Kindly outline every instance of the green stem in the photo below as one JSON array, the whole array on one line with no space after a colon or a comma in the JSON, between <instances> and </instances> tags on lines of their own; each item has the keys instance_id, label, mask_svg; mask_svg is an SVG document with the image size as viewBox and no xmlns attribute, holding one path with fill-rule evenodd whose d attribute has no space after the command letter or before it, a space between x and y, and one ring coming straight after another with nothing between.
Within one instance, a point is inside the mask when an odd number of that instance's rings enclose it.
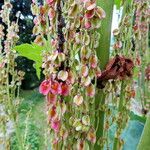
<instances>
[{"instance_id":1,"label":"green stem","mask_svg":"<svg viewBox=\"0 0 150 150\"><path fill-rule=\"evenodd\" d=\"M124 89L125 85L124 81L122 81L121 86L120 99L118 109L119 114L121 111L122 111L124 102ZM113 150L118 150L119 144L119 137L115 137L114 139ZM117 128L116 133L119 128L118 125Z\"/></svg>"},{"instance_id":2,"label":"green stem","mask_svg":"<svg viewBox=\"0 0 150 150\"><path fill-rule=\"evenodd\" d=\"M105 111L103 110L99 110L96 114L95 116L96 120L96 130L97 128L96 135L97 141L95 145L95 150L99 150L102 149L103 145L104 144L100 145L99 146L98 140L102 138L103 138L104 130L103 131L104 127L104 123ZM99 105L103 106L105 103L105 97L103 91L101 90L96 96L95 106L101 106ZM96 109L100 109L98 108L100 107L96 108ZM98 112L98 116L97 114Z\"/></svg>"},{"instance_id":3,"label":"green stem","mask_svg":"<svg viewBox=\"0 0 150 150\"><path fill-rule=\"evenodd\" d=\"M115 137L114 141L113 150L118 150L118 138Z\"/></svg>"},{"instance_id":4,"label":"green stem","mask_svg":"<svg viewBox=\"0 0 150 150\"><path fill-rule=\"evenodd\" d=\"M12 67L11 69L10 62L10 55L8 56L7 69L7 78L6 85L7 93L8 107L9 111L10 109L9 115L12 120L14 124L16 136L17 138L18 146L19 150L23 150L23 146L21 133L19 127L16 117L16 109L13 104L13 100L14 98L12 94L11 94L12 92L10 88L9 80L11 79L9 79L10 71L12 69L15 69L13 68ZM8 30L10 27L10 21L9 17L10 15L8 12L7 21L8 21L7 26ZM12 49L12 45L13 45L10 41L10 46ZM14 78L12 78L12 81L14 81ZM14 93L16 92L14 91L13 91Z\"/></svg>"},{"instance_id":5,"label":"green stem","mask_svg":"<svg viewBox=\"0 0 150 150\"><path fill-rule=\"evenodd\" d=\"M18 144L19 150L23 150L23 147L21 134L18 124L17 120L16 119L16 112L12 102L12 96L10 95L9 80L9 69L10 71L9 62L7 65L7 96L9 109L11 114L10 115L10 116L13 120L15 126L15 130Z\"/></svg>"},{"instance_id":6,"label":"green stem","mask_svg":"<svg viewBox=\"0 0 150 150\"><path fill-rule=\"evenodd\" d=\"M97 55L101 63L100 64L101 69L104 69L109 60L110 48L111 33L112 17L113 12L114 0L108 0L102 1L104 0L98 0L97 3L98 5L104 9L106 13L106 17L102 23L100 30L98 31L101 35L100 41L99 42L100 44L97 50ZM103 138L104 121L105 113L104 111L100 110L99 109L95 116L96 121L96 125L97 129L96 134L97 141L94 148L96 150L100 150L103 148L98 144L98 140L102 138ZM99 91L97 95L96 96L95 103L95 107L96 111L98 109L96 107L101 105L101 106L105 104L105 97L102 89L99 94ZM98 112L98 116L97 114Z\"/></svg>"},{"instance_id":7,"label":"green stem","mask_svg":"<svg viewBox=\"0 0 150 150\"><path fill-rule=\"evenodd\" d=\"M122 110L123 106L124 92L124 88L125 86L124 81L122 81L121 86L120 98L118 110L120 112Z\"/></svg>"},{"instance_id":8,"label":"green stem","mask_svg":"<svg viewBox=\"0 0 150 150\"><path fill-rule=\"evenodd\" d=\"M110 48L111 34L112 18L113 12L114 0L98 0L97 2L98 6L102 7L106 13L106 17L102 22L101 28L100 28L98 32L101 34L101 37L99 42L100 44L97 50L97 54L99 59L101 63L101 69L104 69L109 60Z\"/></svg>"}]
</instances>

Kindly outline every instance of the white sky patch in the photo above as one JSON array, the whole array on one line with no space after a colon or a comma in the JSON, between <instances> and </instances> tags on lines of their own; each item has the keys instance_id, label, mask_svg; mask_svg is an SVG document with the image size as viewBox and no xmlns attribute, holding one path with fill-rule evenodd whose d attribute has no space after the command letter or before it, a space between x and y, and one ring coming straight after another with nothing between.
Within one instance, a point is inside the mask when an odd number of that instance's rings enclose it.
<instances>
[{"instance_id":1,"label":"white sky patch","mask_svg":"<svg viewBox=\"0 0 150 150\"><path fill-rule=\"evenodd\" d=\"M113 14L112 23L111 36L111 46L114 44L112 43L114 43L113 30L118 28L118 26L121 20L121 17L123 8L121 7L118 11L115 5L114 7ZM112 47L111 48L112 51Z\"/></svg>"},{"instance_id":2,"label":"white sky patch","mask_svg":"<svg viewBox=\"0 0 150 150\"><path fill-rule=\"evenodd\" d=\"M119 11L118 9L117 11L116 6L114 6L114 9L112 21L112 31L117 28L118 28L119 23L121 19L122 9L121 7Z\"/></svg>"}]
</instances>

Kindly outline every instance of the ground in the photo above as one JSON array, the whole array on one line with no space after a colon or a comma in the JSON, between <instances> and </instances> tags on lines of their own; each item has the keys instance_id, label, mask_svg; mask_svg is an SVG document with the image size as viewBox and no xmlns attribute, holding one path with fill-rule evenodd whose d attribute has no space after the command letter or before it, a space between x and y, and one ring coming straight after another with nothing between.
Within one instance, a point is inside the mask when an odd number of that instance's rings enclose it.
<instances>
[{"instance_id":1,"label":"ground","mask_svg":"<svg viewBox=\"0 0 150 150\"><path fill-rule=\"evenodd\" d=\"M30 115L29 116L29 120L27 121L29 125L29 141L28 143L32 145L33 142L33 146L32 149L37 149L42 150L44 146L44 134L42 134L46 132L44 130L46 127L46 112L45 101L44 97L40 94L39 95L38 89L33 89L35 90L31 90L21 91L21 96L23 99L23 101L19 109L20 118L21 120L21 124L26 124L26 116ZM30 134L32 133L33 135ZM23 128L24 130L24 127ZM30 131L31 130L33 131Z\"/></svg>"}]
</instances>

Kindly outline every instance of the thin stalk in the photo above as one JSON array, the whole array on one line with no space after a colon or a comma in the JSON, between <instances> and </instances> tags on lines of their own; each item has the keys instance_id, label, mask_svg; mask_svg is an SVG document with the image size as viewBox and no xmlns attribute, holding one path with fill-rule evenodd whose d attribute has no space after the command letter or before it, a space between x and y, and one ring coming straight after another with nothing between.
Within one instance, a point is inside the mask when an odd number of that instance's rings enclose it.
<instances>
[{"instance_id":1,"label":"thin stalk","mask_svg":"<svg viewBox=\"0 0 150 150\"><path fill-rule=\"evenodd\" d=\"M23 145L24 149L28 150L28 145L26 145L27 136L28 132L29 119L31 111L32 110L30 110L27 115L25 122L25 126L26 124L25 129L24 136Z\"/></svg>"},{"instance_id":2,"label":"thin stalk","mask_svg":"<svg viewBox=\"0 0 150 150\"><path fill-rule=\"evenodd\" d=\"M99 150L98 149L100 150L102 147L99 145L98 140L98 139L103 138L104 128L104 122L105 112L104 110L100 110L96 113L95 117L96 121L96 135L97 141L95 145L95 150ZM103 92L101 90L96 96L96 100L95 104L96 102L95 106L101 106L99 105L103 106L105 103L105 97ZM98 108L100 107L96 108L96 109L100 109Z\"/></svg>"},{"instance_id":3,"label":"thin stalk","mask_svg":"<svg viewBox=\"0 0 150 150\"><path fill-rule=\"evenodd\" d=\"M122 81L121 86L120 99L118 108L118 112L121 112L123 107L124 101L124 87L125 85L124 81ZM118 150L119 138L120 137L115 137L113 146L113 150ZM116 132L118 130L118 126L117 128Z\"/></svg>"},{"instance_id":4,"label":"thin stalk","mask_svg":"<svg viewBox=\"0 0 150 150\"><path fill-rule=\"evenodd\" d=\"M22 138L21 134L20 129L17 122L15 120L15 127L16 135L19 146L18 145L19 149L20 150L24 150L24 147L22 142Z\"/></svg>"},{"instance_id":5,"label":"thin stalk","mask_svg":"<svg viewBox=\"0 0 150 150\"><path fill-rule=\"evenodd\" d=\"M23 150L22 138L20 132L18 124L16 120L16 118L15 111L13 106L12 101L10 94L9 81L9 72L10 66L9 68L9 63L8 61L7 68L7 88L6 86L7 90L7 96L9 109L11 114L9 115L13 115L10 117L12 117L15 127L16 134L17 138L18 146L20 150Z\"/></svg>"},{"instance_id":6,"label":"thin stalk","mask_svg":"<svg viewBox=\"0 0 150 150\"><path fill-rule=\"evenodd\" d=\"M133 21L133 15L132 13L133 9L132 11L133 7L132 9L133 4L133 0L130 1L132 2L126 1L124 2L123 6L122 21L123 19L126 14L126 13L130 13L131 14L131 18L130 23L131 25ZM124 95L125 91L124 90L126 85L124 79L121 83L121 87L120 98L119 102L118 111L119 113L123 111L124 99ZM126 42L124 42L123 48L123 52L125 56L131 55L127 52L130 52L127 50L131 48L129 46L128 44L130 41L131 36L132 32L132 27L129 27L128 34L127 32ZM119 137L115 137L114 140L113 146L113 150L118 150L119 148ZM118 124L117 126L116 133L119 128ZM119 123L123 124L122 122ZM118 134L117 136L119 136Z\"/></svg>"},{"instance_id":7,"label":"thin stalk","mask_svg":"<svg viewBox=\"0 0 150 150\"><path fill-rule=\"evenodd\" d=\"M13 101L11 100L13 100L13 96L11 94L9 80L9 72L10 74L9 70L11 69L10 66L10 61L9 61L10 59L8 55L7 70L7 79L6 83L7 93L8 106L10 111L9 113L11 114L9 114L11 118L12 118L14 123L16 136L17 138L18 146L19 150L23 150L23 147L21 134L18 123L16 119L16 114L15 109L13 105ZM7 24L8 30L10 27L10 18L9 20L10 13L8 13L7 18L7 22L8 20ZM12 49L12 44L10 41L10 46Z\"/></svg>"}]
</instances>

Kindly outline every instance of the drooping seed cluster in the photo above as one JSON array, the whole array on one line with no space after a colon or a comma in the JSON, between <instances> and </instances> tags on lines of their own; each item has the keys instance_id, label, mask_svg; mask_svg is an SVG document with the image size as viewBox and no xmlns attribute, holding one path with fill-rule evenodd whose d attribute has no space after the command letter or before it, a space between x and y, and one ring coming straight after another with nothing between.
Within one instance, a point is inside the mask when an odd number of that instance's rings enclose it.
<instances>
[{"instance_id":1,"label":"drooping seed cluster","mask_svg":"<svg viewBox=\"0 0 150 150\"><path fill-rule=\"evenodd\" d=\"M69 3L66 3L64 7L64 15L66 22L66 28L64 29L65 41L66 39L65 45L65 49L66 53L68 50L68 55L70 56L70 60L68 64L71 68L72 66L76 67L76 70L73 69L74 73L78 78L78 82L79 82L78 86L83 87L84 87L86 92L87 96L94 97L95 93L95 88L93 83L92 82L93 79L98 77L101 75L101 71L99 67L99 64L98 59L96 53L96 48L97 48L99 44L99 40L100 36L98 32L96 32L96 29L100 28L101 18L102 20L105 16L105 12L101 8L96 6L96 2L94 1L79 1L77 2L73 1L69 1ZM79 90L79 94L81 94ZM71 8L70 6L71 3Z\"/></svg>"},{"instance_id":2,"label":"drooping seed cluster","mask_svg":"<svg viewBox=\"0 0 150 150\"><path fill-rule=\"evenodd\" d=\"M148 90L150 85L149 84L149 78L150 74L149 67L150 62L149 59L150 54L149 49L149 36L150 12L150 7L149 9L150 2L149 2L145 0L142 1L142 0L139 1L135 0L134 7L135 5L135 17L133 29L134 31L134 39L135 45L136 59L135 61L137 65L138 73L138 90L140 90L141 96L138 98L142 101L141 102L143 108L143 112L147 112L148 111L150 107L149 94Z\"/></svg>"},{"instance_id":3,"label":"drooping seed cluster","mask_svg":"<svg viewBox=\"0 0 150 150\"><path fill-rule=\"evenodd\" d=\"M131 73L133 69L133 62L134 62L136 70L140 71L141 72L139 80L142 85L138 90L142 91L142 89L148 89L148 84L144 82L143 77L145 78L145 69L148 70L147 63L148 59L145 57L149 57L148 50L148 39L147 41L148 35L148 27L149 21L148 17L149 15L148 2L144 0L132 0L130 6L126 7L124 16L123 16L122 20L119 25L119 28L114 30L113 32L115 39L115 43L113 47L115 51L114 50L115 55L118 54L122 57L124 57L128 58L128 62L126 62L126 65L121 66L128 67L124 70L128 71L130 71L125 73L123 68L121 69L123 74L125 75L125 74L129 77L130 77ZM114 82L119 82L117 87L115 91L119 91L119 94L117 99L119 99L118 104L118 115L116 115L115 120L117 127L114 143L114 147L120 149L119 145L122 146L124 142L123 141L120 136L122 132L122 130L126 127L128 119L129 119L129 111L131 107L131 100L136 97L136 92L133 85L133 81L132 79L128 78L125 78L121 81L116 81ZM100 78L107 78L112 77L116 74L116 78L120 73L118 66L119 67L122 63L120 62L116 67L115 64L114 60L113 63L111 61L108 65L109 70L107 71L106 69L107 75L103 74L106 72L102 72L102 75ZM140 97L140 98L143 102L142 105L143 105L144 101L148 99L148 97L144 96ZM136 72L135 72L134 76L136 80L137 78ZM147 88L143 88L144 85ZM145 99L143 101L142 97ZM116 72L116 68L117 70L117 75ZM112 84L115 85L115 83Z\"/></svg>"},{"instance_id":4,"label":"drooping seed cluster","mask_svg":"<svg viewBox=\"0 0 150 150\"><path fill-rule=\"evenodd\" d=\"M116 107L116 111L117 113L112 115L111 117L113 118L112 123L116 125L115 136L113 145L113 149L122 149L124 142L121 136L123 130L126 126L128 122L129 118L129 113L131 101L135 96L135 91L132 85L133 81L132 78L134 65L134 61L133 59L135 55L134 56L133 45L133 27L134 11L133 2L132 0L130 4L129 5L126 1L125 5L128 5L123 9L124 14L118 28L113 31L113 34L115 38L115 42L113 48L113 55L116 55L115 56L108 64L106 68L106 71L102 72L102 76L100 77L101 81L103 79L107 80L107 78L112 79L114 80L111 82L112 86L111 94L112 96L112 104L118 107ZM105 125L108 125L107 130L106 136L109 132L111 121L108 120L110 116L108 115L106 119L108 123ZM115 108L113 108L109 107L111 111Z\"/></svg>"},{"instance_id":5,"label":"drooping seed cluster","mask_svg":"<svg viewBox=\"0 0 150 150\"><path fill-rule=\"evenodd\" d=\"M140 64L140 53L138 52L141 48L145 49L146 44L145 39L140 42L142 36L147 38L148 24L148 9L146 10L147 5L146 1L135 0L131 2L130 6L126 6L124 10L125 14L123 17L118 29L114 30L115 41L114 48L115 57L109 61L105 70L101 72L98 59L96 54L96 50L99 44L100 35L97 31L100 27L102 18L105 18L105 13L102 8L98 7L95 0L68 0L67 2L63 0L46 0L43 6L38 6L37 2L33 0L32 11L36 16L34 20L35 26L33 32L37 36L35 42L44 46L45 48L43 64L44 72L46 79L41 83L40 92L46 95L48 104L48 121L52 129L51 134L54 148L58 147L63 145L64 148L72 147L71 142L78 149L84 149L87 145L87 140L94 144L98 139L96 139L97 125L95 127L95 108L97 108L106 113L106 120L104 126L106 131L100 142L104 145L108 141L106 136L110 129L110 125L115 122L117 126L114 143L114 147L121 148L117 145L123 146L123 141L120 136L127 123L129 118L130 100L135 97L135 91L132 85L132 79L134 63L133 62ZM117 108L118 114L110 119L110 115L111 109L107 101L107 109L105 104L100 107L95 107L94 98L96 91L96 87L103 89L106 99L110 99L112 95L112 102ZM149 67L145 70L147 79L149 72ZM136 59L130 59L134 57Z\"/></svg>"},{"instance_id":6,"label":"drooping seed cluster","mask_svg":"<svg viewBox=\"0 0 150 150\"><path fill-rule=\"evenodd\" d=\"M40 88L40 92L45 95L46 95L48 104L48 121L50 124L52 130L51 134L53 142L53 146L56 147L61 144L65 147L69 147L70 143L74 143L74 146L80 149L84 148L88 139L91 143L95 143L96 141L95 129L93 120L90 120L90 117L94 116L95 111L91 113L89 108L93 106L93 111L94 111L94 98L96 91L96 83L97 77L101 76L101 71L99 67L99 63L96 53L96 49L98 48L100 35L96 30L100 28L101 20L105 18L105 14L104 10L96 5L96 1L86 0L76 1L78 0L71 0L67 1L59 0L46 0L43 6L38 6L37 2L33 0L32 8L33 14L36 15L34 20L35 26L32 32L37 36L35 42L45 46L45 51L42 57L44 57L43 64L44 72L46 79L41 83Z\"/></svg>"}]
</instances>

